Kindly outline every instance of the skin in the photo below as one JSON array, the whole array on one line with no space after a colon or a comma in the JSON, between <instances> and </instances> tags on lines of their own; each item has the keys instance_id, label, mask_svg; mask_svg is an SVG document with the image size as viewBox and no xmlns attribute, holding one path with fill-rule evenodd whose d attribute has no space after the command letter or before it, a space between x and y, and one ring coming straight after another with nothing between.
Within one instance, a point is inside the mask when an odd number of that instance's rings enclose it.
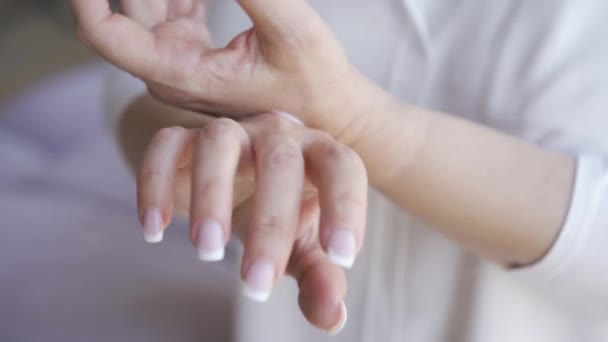
<instances>
[{"instance_id":1,"label":"skin","mask_svg":"<svg viewBox=\"0 0 608 342\"><path fill-rule=\"evenodd\" d=\"M269 113L237 123L228 119L216 119L166 105L147 95L135 101L125 113L120 124L120 139L124 154L137 175L139 216L142 222L147 208L159 208L163 214L162 228L166 229L175 214L190 217L190 237L195 247L199 247L199 223L211 220L218 220L224 230L224 245L231 235L243 242L245 251L242 262L242 277L246 277L248 266L259 260L271 260L277 267L275 282L286 273L296 279L300 288L299 301L302 311L311 324L330 332L343 320L341 308L347 287L344 270L327 258L328 241L334 229L350 229L356 238L358 251L363 243L367 198L367 177L365 167L357 154L325 133L302 126L276 113Z\"/></svg>"},{"instance_id":2,"label":"skin","mask_svg":"<svg viewBox=\"0 0 608 342\"><path fill-rule=\"evenodd\" d=\"M278 110L292 113L308 126L325 132L337 142L347 146L359 156L367 169L369 181L405 210L431 223L436 229L474 252L508 266L529 265L543 257L555 241L568 209L573 185L575 162L573 157L544 149L479 125L446 114L415 107L392 96L367 80L351 67L333 34L304 0L243 0L239 2L255 24L253 28L240 35L226 48L214 49L200 31L206 32L204 21L192 11L197 1L189 2L184 11L170 10L152 20L134 7L127 16L112 14L103 0L71 0L77 19L77 31L82 40L111 62L143 79L155 97L168 103L199 112L219 114L256 113ZM145 126L142 118L125 120L124 131ZM168 117L158 120L155 124L179 125L183 123ZM331 327L327 320L323 325L307 316L316 326ZM137 143L126 138L122 143L126 146ZM151 133L158 128L148 124Z\"/></svg>"}]
</instances>

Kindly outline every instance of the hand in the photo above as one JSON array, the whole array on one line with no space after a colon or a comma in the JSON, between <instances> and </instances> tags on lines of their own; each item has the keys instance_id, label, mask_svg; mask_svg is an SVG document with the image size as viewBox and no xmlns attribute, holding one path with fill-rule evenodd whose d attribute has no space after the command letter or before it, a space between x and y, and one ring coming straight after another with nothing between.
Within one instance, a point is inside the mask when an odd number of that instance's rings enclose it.
<instances>
[{"instance_id":1,"label":"hand","mask_svg":"<svg viewBox=\"0 0 608 342\"><path fill-rule=\"evenodd\" d=\"M335 136L356 121L357 111L345 109L354 101L366 97L369 92L361 91L362 79L350 64L333 33L305 0L240 0L239 3L253 21L254 26L236 37L226 48L213 49L204 20L204 3L200 0L173 1L169 0L144 1L136 0L123 0L122 5L125 15L111 13L107 0L70 0L78 22L76 28L79 37L110 62L146 81L152 94L168 103L199 111L224 115L260 113L272 110L278 110L294 114L311 127L319 128ZM369 107L361 109L368 115Z\"/></svg>"},{"instance_id":2,"label":"hand","mask_svg":"<svg viewBox=\"0 0 608 342\"><path fill-rule=\"evenodd\" d=\"M343 324L345 316L343 301L346 290L345 275L338 266L351 267L362 244L366 219L367 183L365 168L356 154L324 133L301 126L277 114L264 114L240 123L227 119L216 119L200 129L168 128L162 130L152 139L142 163L138 177L138 198L139 214L147 241L159 242L173 215L174 210L190 214L190 238L198 250L201 259L207 261L221 260L233 226L236 234L244 243L245 250L242 265L245 294L254 299L266 300L276 282L286 271L297 279L300 289L300 306L307 319L316 326L330 331ZM233 210L237 206L237 211L233 221Z\"/></svg>"}]
</instances>

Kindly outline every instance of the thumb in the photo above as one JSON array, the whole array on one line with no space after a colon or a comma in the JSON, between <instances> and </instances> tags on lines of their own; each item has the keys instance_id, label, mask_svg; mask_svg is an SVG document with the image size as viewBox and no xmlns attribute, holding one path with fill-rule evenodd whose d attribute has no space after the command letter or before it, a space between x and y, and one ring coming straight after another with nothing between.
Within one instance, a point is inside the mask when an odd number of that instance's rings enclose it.
<instances>
[{"instance_id":1,"label":"thumb","mask_svg":"<svg viewBox=\"0 0 608 342\"><path fill-rule=\"evenodd\" d=\"M314 326L324 330L333 335L343 329L347 318L347 310L343 300L347 291L347 280L344 270L330 262L319 244L318 240L302 237L294 245L294 249L288 267L289 274L295 278L298 284L299 290L298 302L301 310L307 320ZM299 223L300 228L313 225L318 227L319 213L318 201L315 197L303 199ZM316 233L312 233L311 237L317 237Z\"/></svg>"},{"instance_id":2,"label":"thumb","mask_svg":"<svg viewBox=\"0 0 608 342\"><path fill-rule=\"evenodd\" d=\"M238 0L240 5L251 19L254 25L254 29L259 38L266 44L275 45L296 44L301 46L314 37L314 32L324 25L323 21L315 10L310 5L307 0Z\"/></svg>"}]
</instances>

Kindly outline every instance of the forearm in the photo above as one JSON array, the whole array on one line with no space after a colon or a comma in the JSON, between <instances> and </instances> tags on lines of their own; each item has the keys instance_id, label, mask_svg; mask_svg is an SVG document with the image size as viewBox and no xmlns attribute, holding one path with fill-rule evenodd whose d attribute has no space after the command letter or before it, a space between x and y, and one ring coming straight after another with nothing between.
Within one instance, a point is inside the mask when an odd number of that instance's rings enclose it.
<instances>
[{"instance_id":1,"label":"forearm","mask_svg":"<svg viewBox=\"0 0 608 342\"><path fill-rule=\"evenodd\" d=\"M507 264L528 264L541 258L551 246L558 233L568 208L572 187L575 162L572 158L540 148L481 126L444 114L411 107L395 99L387 97L387 105L362 127L356 141L344 135L342 139L358 152L367 165L371 182L403 208L435 225L445 234L466 245L473 250ZM170 126L201 127L208 121L209 117L165 105L149 96L142 96L130 106L119 122L120 144L132 168L137 169L150 139L162 128Z\"/></svg>"},{"instance_id":2,"label":"forearm","mask_svg":"<svg viewBox=\"0 0 608 342\"><path fill-rule=\"evenodd\" d=\"M349 143L359 153L367 165L371 183L402 207L436 226L441 232L479 253L509 265L526 265L538 260L549 250L558 235L568 209L574 181L575 160L571 157L550 151L476 124L447 115L409 106L384 94L386 105L360 131L360 138Z\"/></svg>"}]
</instances>

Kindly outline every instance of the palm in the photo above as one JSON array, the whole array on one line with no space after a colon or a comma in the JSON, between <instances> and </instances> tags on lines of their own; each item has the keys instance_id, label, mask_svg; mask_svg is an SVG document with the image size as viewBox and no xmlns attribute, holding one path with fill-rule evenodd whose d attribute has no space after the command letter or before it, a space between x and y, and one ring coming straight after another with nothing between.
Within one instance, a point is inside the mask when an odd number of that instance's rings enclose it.
<instances>
[{"instance_id":1,"label":"palm","mask_svg":"<svg viewBox=\"0 0 608 342\"><path fill-rule=\"evenodd\" d=\"M148 50L148 58L153 59L157 74L163 74L162 79L156 79L153 73L146 73L152 76L146 79L151 94L166 102L205 112L226 115L241 113L258 112L260 109L241 106L213 105L209 103L200 103L198 94L206 92L196 87L197 80L203 80L215 89L220 89L228 80L228 84L244 84L253 73L257 59L251 52L258 49L250 49L247 32L234 39L229 49L221 50L215 49L206 24L205 0L187 0L183 1L169 0L142 1L138 0L122 0L123 10L128 17L146 28L152 33L151 44L142 45L140 41L133 41L128 48L133 49ZM184 78L194 80L195 82L183 82ZM173 75L174 79L166 76Z\"/></svg>"},{"instance_id":2,"label":"palm","mask_svg":"<svg viewBox=\"0 0 608 342\"><path fill-rule=\"evenodd\" d=\"M125 14L153 32L154 43L150 52L157 55L158 60L166 62L166 65L173 65L179 68L187 67L191 69L192 65L188 62L198 60L203 52L210 49L212 45L205 23L205 0L188 0L184 1L164 0L143 1L139 0L122 0L121 4ZM139 48L136 42L130 48Z\"/></svg>"}]
</instances>

